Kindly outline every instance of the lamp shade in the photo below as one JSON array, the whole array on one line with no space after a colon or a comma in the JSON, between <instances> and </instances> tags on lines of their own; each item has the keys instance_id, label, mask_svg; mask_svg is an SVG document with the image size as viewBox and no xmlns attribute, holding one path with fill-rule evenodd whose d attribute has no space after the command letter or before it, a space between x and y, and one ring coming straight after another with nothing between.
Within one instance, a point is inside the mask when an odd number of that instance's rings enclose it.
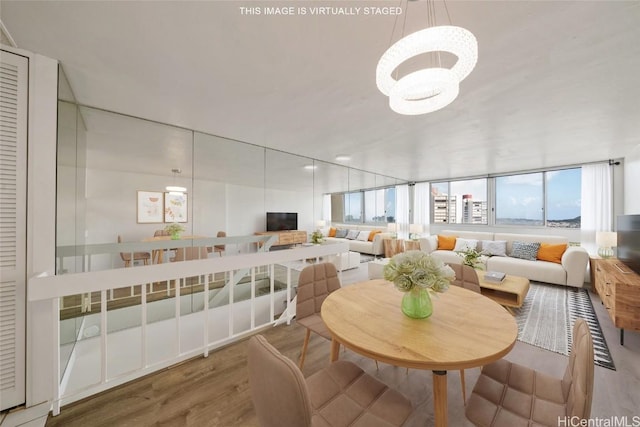
<instances>
[{"instance_id":1,"label":"lamp shade","mask_svg":"<svg viewBox=\"0 0 640 427\"><path fill-rule=\"evenodd\" d=\"M596 243L599 247L603 247L608 248L617 246L617 232L611 232L603 231L601 232L596 232Z\"/></svg>"},{"instance_id":2,"label":"lamp shade","mask_svg":"<svg viewBox=\"0 0 640 427\"><path fill-rule=\"evenodd\" d=\"M316 226L319 227L325 227L326 225L326 221L324 220L320 220L316 221Z\"/></svg>"},{"instance_id":3,"label":"lamp shade","mask_svg":"<svg viewBox=\"0 0 640 427\"><path fill-rule=\"evenodd\" d=\"M414 233L418 234L423 233L424 229L423 224L410 224L410 233Z\"/></svg>"}]
</instances>

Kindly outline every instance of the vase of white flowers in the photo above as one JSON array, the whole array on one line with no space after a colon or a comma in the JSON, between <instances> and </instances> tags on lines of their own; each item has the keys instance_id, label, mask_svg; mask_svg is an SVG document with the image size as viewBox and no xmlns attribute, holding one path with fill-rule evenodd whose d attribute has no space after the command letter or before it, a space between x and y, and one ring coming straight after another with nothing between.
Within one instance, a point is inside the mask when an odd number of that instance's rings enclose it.
<instances>
[{"instance_id":1,"label":"vase of white flowers","mask_svg":"<svg viewBox=\"0 0 640 427\"><path fill-rule=\"evenodd\" d=\"M401 308L404 314L413 318L428 318L432 313L432 305L429 292L443 292L447 290L451 281L456 277L453 270L441 261L421 251L409 251L393 256L383 270L383 275L386 280L393 282L397 289L405 293L402 300Z\"/></svg>"}]
</instances>

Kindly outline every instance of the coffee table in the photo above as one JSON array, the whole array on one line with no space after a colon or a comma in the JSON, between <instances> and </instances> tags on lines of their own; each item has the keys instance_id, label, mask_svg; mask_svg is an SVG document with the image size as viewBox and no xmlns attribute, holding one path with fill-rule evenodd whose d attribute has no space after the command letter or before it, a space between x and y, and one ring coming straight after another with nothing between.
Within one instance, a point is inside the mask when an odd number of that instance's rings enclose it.
<instances>
[{"instance_id":1,"label":"coffee table","mask_svg":"<svg viewBox=\"0 0 640 427\"><path fill-rule=\"evenodd\" d=\"M338 360L340 344L367 357L397 366L429 370L433 371L433 398L435 427L448 426L447 383L447 371L483 366L501 358L511 350L517 338L518 329L514 318L495 302L469 290L453 286L447 291L433 298L433 315L426 319L411 319L403 314L400 307L403 293L397 290L392 283L382 280L370 280L343 287L331 293L322 304L321 313L322 319L332 335L331 360Z\"/></svg>"},{"instance_id":2,"label":"coffee table","mask_svg":"<svg viewBox=\"0 0 640 427\"><path fill-rule=\"evenodd\" d=\"M510 275L506 275L502 282L495 282L484 279L485 271L477 271L477 273L481 290L481 294L495 301L504 307L512 314L514 314L512 309L522 307L525 298L528 292L530 284L529 280L524 277Z\"/></svg>"}]
</instances>

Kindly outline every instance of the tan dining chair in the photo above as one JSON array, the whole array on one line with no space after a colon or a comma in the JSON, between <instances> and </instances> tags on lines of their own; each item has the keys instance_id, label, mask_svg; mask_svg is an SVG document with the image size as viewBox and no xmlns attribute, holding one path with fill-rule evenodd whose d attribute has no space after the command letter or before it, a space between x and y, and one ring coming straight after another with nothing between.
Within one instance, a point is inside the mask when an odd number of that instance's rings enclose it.
<instances>
[{"instance_id":1,"label":"tan dining chair","mask_svg":"<svg viewBox=\"0 0 640 427\"><path fill-rule=\"evenodd\" d=\"M325 368L305 379L295 363L280 353L261 334L251 338L248 343L248 360L249 382L252 399L259 425L265 427L294 426L298 427L365 426L402 426L413 411L412 404L406 397L366 373L352 362L341 360L334 362Z\"/></svg>"},{"instance_id":2,"label":"tan dining chair","mask_svg":"<svg viewBox=\"0 0 640 427\"><path fill-rule=\"evenodd\" d=\"M473 390L466 408L466 417L477 426L497 426L532 425L557 426L560 420L575 420L574 425L586 425L591 413L594 381L594 352L592 339L587 322L579 317L574 324L572 346L567 366L563 378L555 378L545 374L503 359L483 367L481 374Z\"/></svg>"},{"instance_id":3,"label":"tan dining chair","mask_svg":"<svg viewBox=\"0 0 640 427\"><path fill-rule=\"evenodd\" d=\"M477 293L481 293L478 276L475 269L470 266L461 264L448 263L447 265L452 268L455 274L455 279L451 283L453 285L465 288ZM463 401L466 405L466 390L465 373L462 368L460 371L460 377Z\"/></svg>"},{"instance_id":4,"label":"tan dining chair","mask_svg":"<svg viewBox=\"0 0 640 427\"><path fill-rule=\"evenodd\" d=\"M222 244L224 245L215 245L212 247L208 247L207 249L208 253L218 253L220 257L222 254L225 250L226 249L226 245ZM227 237L226 232L224 231L218 231L216 237Z\"/></svg>"},{"instance_id":5,"label":"tan dining chair","mask_svg":"<svg viewBox=\"0 0 640 427\"><path fill-rule=\"evenodd\" d=\"M176 248L174 257L170 259L171 262L184 261L202 259L208 258L208 253L206 247L184 247L180 248Z\"/></svg>"},{"instance_id":6,"label":"tan dining chair","mask_svg":"<svg viewBox=\"0 0 640 427\"><path fill-rule=\"evenodd\" d=\"M321 317L320 312L322 304L328 295L341 287L336 268L333 263L320 263L306 266L300 274L298 282L296 308L296 322L307 329L301 352L299 364L300 369L303 368L310 336L312 331L325 338L331 341L331 335L329 331L326 327Z\"/></svg>"},{"instance_id":7,"label":"tan dining chair","mask_svg":"<svg viewBox=\"0 0 640 427\"><path fill-rule=\"evenodd\" d=\"M133 262L138 261L143 261L144 265L148 265L152 255L148 252L135 252L132 254L131 252L120 252L120 256L122 260L125 264L125 267L130 267L132 263L132 258ZM117 235L117 243L122 243L121 235ZM133 254L133 258L132 257Z\"/></svg>"}]
</instances>

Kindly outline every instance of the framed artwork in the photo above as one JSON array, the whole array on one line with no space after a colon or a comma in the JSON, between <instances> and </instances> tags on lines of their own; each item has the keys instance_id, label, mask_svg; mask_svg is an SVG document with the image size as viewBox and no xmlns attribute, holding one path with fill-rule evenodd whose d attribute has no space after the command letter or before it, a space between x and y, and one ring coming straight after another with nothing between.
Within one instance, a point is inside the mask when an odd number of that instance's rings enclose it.
<instances>
[{"instance_id":1,"label":"framed artwork","mask_svg":"<svg viewBox=\"0 0 640 427\"><path fill-rule=\"evenodd\" d=\"M170 193L164 193L164 222L169 223L183 223L187 222L187 194L185 193L174 194Z\"/></svg>"},{"instance_id":2,"label":"framed artwork","mask_svg":"<svg viewBox=\"0 0 640 427\"><path fill-rule=\"evenodd\" d=\"M137 223L163 223L163 192L137 191Z\"/></svg>"}]
</instances>

